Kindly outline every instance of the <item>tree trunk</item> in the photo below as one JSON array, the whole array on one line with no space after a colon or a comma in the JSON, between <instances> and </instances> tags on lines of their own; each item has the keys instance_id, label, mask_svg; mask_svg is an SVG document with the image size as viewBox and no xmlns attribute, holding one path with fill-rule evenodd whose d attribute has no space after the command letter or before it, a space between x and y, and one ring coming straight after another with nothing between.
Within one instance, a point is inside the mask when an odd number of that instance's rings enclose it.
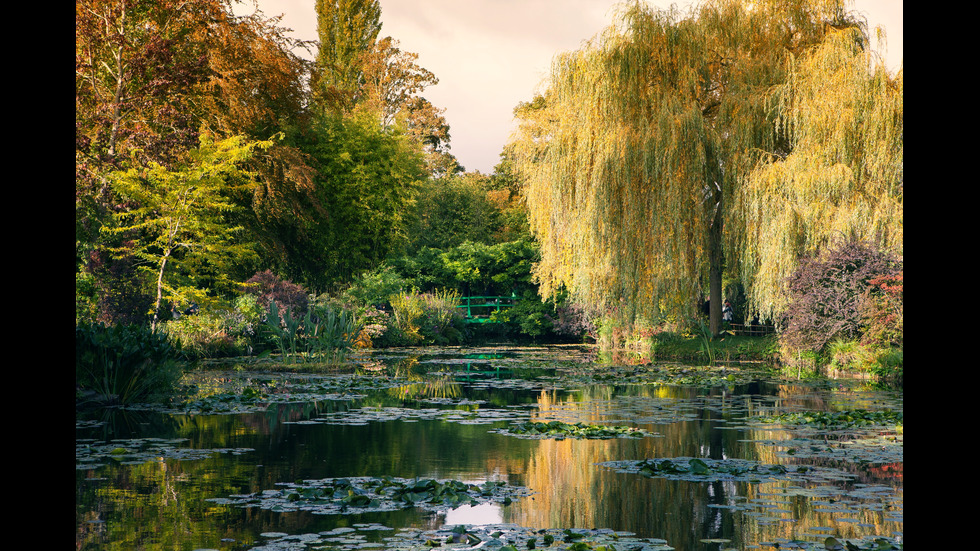
<instances>
[{"instance_id":1,"label":"tree trunk","mask_svg":"<svg viewBox=\"0 0 980 551\"><path fill-rule=\"evenodd\" d=\"M158 321L160 305L162 301L162 297L163 275L170 251L166 251L168 252L163 256L158 274L157 285L157 291L152 320L151 325L151 331L155 333L156 326Z\"/></svg>"},{"instance_id":2,"label":"tree trunk","mask_svg":"<svg viewBox=\"0 0 980 551\"><path fill-rule=\"evenodd\" d=\"M724 258L722 238L723 234L723 216L722 191L717 187L718 183L714 183L715 187L713 195L716 200L713 216L709 232L709 328L713 338L720 334L722 321L723 292L722 285Z\"/></svg>"}]
</instances>

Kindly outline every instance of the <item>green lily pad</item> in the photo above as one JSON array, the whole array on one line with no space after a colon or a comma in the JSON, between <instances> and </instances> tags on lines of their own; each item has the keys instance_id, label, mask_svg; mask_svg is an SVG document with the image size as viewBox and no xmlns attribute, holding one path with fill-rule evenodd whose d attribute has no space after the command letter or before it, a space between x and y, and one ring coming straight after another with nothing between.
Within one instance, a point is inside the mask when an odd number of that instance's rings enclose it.
<instances>
[{"instance_id":1,"label":"green lily pad","mask_svg":"<svg viewBox=\"0 0 980 551\"><path fill-rule=\"evenodd\" d=\"M527 421L515 423L509 428L490 431L498 433L530 438L563 438L594 439L629 438L637 438L654 435L639 428L627 426L610 426L581 423L568 423L560 421L541 422Z\"/></svg>"},{"instance_id":2,"label":"green lily pad","mask_svg":"<svg viewBox=\"0 0 980 551\"><path fill-rule=\"evenodd\" d=\"M358 514L368 512L392 511L412 507L433 511L451 509L464 505L476 505L489 502L508 504L514 499L531 495L531 491L524 487L510 485L501 481L488 481L480 485L450 480L355 477L351 478L332 478L280 484L281 490L267 490L259 494L238 495L209 499L218 503L280 511L302 510L318 514Z\"/></svg>"}]
</instances>

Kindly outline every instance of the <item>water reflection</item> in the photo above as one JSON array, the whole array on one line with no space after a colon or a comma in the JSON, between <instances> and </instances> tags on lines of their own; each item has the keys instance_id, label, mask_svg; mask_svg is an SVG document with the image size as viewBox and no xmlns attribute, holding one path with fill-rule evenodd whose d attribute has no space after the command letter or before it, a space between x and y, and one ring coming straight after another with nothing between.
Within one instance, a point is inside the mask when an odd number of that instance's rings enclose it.
<instances>
[{"instance_id":1,"label":"water reflection","mask_svg":"<svg viewBox=\"0 0 980 551\"><path fill-rule=\"evenodd\" d=\"M443 524L451 526L456 525L476 525L480 526L484 525L497 524L504 522L503 505L488 503L474 506L463 505L444 514Z\"/></svg>"},{"instance_id":2,"label":"water reflection","mask_svg":"<svg viewBox=\"0 0 980 551\"><path fill-rule=\"evenodd\" d=\"M477 369L465 352L432 356L390 353L390 358L373 358L374 372L405 379L405 384L370 392L357 399L270 404L264 411L231 415L214 415L131 412L80 414L75 447L137 439L155 442L157 456L131 464L105 458L87 464L76 459L76 545L78 549L251 548L268 532L311 533L375 522L394 529L506 523L535 528L606 528L664 540L677 549L702 549L702 539L725 539L727 547L741 549L786 540L820 541L828 535L850 538L878 535L893 537L902 532L902 461L894 461L857 461L819 449L816 441L784 428L746 424L745 419L768 413L848 407L901 407L901 396L842 389L815 389L785 382L756 381L739 387L599 384L584 382L555 387L519 383L531 374L554 377L557 368L587 366L571 350L532 349L496 354ZM501 480L536 492L509 505L489 503L430 514L415 509L360 515L324 515L287 513L217 504L209 498L260 493L280 483L324 478L386 475L469 481ZM764 463L834 468L843 475L831 484L730 480L697 481L650 478L598 466L609 461L680 457L737 458ZM490 431L519 418L637 426L656 435L637 439L587 440L518 438ZM362 408L495 413L500 417L441 419L434 416L355 419ZM819 442L830 451L854 448L854 435L836 435ZM201 458L184 459L179 452L187 448L212 452ZM153 439L175 439L172 450Z\"/></svg>"}]
</instances>

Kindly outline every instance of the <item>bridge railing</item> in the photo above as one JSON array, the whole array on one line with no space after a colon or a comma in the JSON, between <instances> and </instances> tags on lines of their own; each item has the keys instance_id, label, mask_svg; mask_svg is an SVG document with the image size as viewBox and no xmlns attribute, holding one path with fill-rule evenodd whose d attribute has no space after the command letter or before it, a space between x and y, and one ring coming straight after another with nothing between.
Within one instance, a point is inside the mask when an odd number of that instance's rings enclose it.
<instances>
[{"instance_id":1,"label":"bridge railing","mask_svg":"<svg viewBox=\"0 0 980 551\"><path fill-rule=\"evenodd\" d=\"M466 321L481 323L487 321L492 312L498 312L504 309L514 306L515 297L511 296L468 296L459 298L459 304L455 307L466 309ZM473 310L477 310L476 314Z\"/></svg>"}]
</instances>

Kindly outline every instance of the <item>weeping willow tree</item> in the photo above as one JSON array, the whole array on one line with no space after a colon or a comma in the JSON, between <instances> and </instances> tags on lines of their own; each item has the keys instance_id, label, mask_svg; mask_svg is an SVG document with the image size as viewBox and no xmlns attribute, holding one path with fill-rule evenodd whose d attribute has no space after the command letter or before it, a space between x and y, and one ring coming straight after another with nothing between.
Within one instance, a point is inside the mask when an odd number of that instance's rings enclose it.
<instances>
[{"instance_id":1,"label":"weeping willow tree","mask_svg":"<svg viewBox=\"0 0 980 551\"><path fill-rule=\"evenodd\" d=\"M516 169L523 182L531 226L541 245L542 260L534 269L544 295L566 287L573 299L592 310L611 313L626 321L693 315L699 296L710 296L710 328L717 335L720 326L723 270L736 266L748 235L743 229L749 208L738 197L753 168L771 155L786 159L798 137L786 129L797 127L777 114L772 91L786 84L794 72L793 58L804 57L840 29L855 29L859 37L867 36L864 22L847 12L842 0L710 0L689 12L656 9L637 2L624 5L616 23L575 51L556 55L545 92L514 110L520 124L510 145L514 152Z\"/></svg>"},{"instance_id":2,"label":"weeping willow tree","mask_svg":"<svg viewBox=\"0 0 980 551\"><path fill-rule=\"evenodd\" d=\"M788 81L774 89L769 97L777 115L777 129L791 145L791 154L768 154L749 175L737 199L738 216L744 221L740 265L750 304L765 317L774 317L786 308L787 282L798 266L797 258L814 255L843 241L860 241L901 257L903 253L903 71L892 77L867 46L865 39L855 28L832 31L821 46L790 62Z\"/></svg>"}]
</instances>

